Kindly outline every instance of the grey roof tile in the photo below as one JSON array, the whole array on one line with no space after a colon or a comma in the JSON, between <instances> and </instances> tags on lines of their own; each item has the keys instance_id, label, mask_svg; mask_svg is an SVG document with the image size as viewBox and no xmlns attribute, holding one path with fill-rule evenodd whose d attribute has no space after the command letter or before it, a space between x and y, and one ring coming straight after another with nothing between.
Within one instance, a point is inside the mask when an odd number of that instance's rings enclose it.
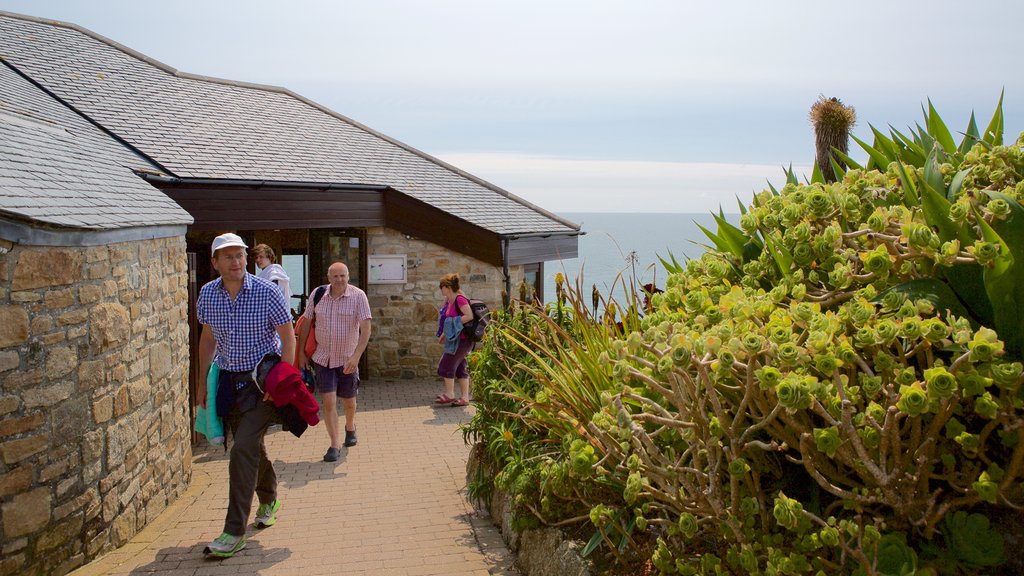
<instances>
[{"instance_id":1,"label":"grey roof tile","mask_svg":"<svg viewBox=\"0 0 1024 576\"><path fill-rule=\"evenodd\" d=\"M76 26L0 13L0 52L17 67L111 131L120 136L179 177L325 182L329 183L387 185L467 221L498 233L573 232L577 226L518 198L505 191L281 88L226 81L181 73Z\"/></svg>"},{"instance_id":2,"label":"grey roof tile","mask_svg":"<svg viewBox=\"0 0 1024 576\"><path fill-rule=\"evenodd\" d=\"M191 216L159 190L146 183L133 172L133 168L153 169L153 165L136 155L0 62L0 142L4 143L0 148L0 211L49 224L76 228L103 229L136 226L191 223ZM127 217L117 220L111 219L110 213L121 211Z\"/></svg>"}]
</instances>

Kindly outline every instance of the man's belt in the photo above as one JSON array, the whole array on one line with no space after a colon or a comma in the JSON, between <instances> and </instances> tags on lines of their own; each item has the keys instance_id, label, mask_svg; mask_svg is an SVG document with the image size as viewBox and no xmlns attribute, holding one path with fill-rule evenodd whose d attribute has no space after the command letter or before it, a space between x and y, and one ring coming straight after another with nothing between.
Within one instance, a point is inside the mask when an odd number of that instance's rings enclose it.
<instances>
[{"instance_id":1,"label":"man's belt","mask_svg":"<svg viewBox=\"0 0 1024 576\"><path fill-rule=\"evenodd\" d=\"M254 384L253 371L242 371L238 372L223 370L220 372L228 377L228 378L234 385L236 391L242 390L252 383Z\"/></svg>"}]
</instances>

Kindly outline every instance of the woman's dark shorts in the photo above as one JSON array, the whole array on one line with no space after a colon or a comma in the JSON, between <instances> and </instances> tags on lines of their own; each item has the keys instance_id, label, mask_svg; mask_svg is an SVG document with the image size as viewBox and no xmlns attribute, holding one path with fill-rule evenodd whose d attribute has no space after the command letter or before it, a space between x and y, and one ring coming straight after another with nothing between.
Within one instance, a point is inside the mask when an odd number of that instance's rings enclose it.
<instances>
[{"instance_id":1,"label":"woman's dark shorts","mask_svg":"<svg viewBox=\"0 0 1024 576\"><path fill-rule=\"evenodd\" d=\"M455 353L444 353L441 358L437 369L437 373L440 377L450 379L463 379L469 377L467 362L466 357L473 347L473 342L468 340L460 340L459 345Z\"/></svg>"}]
</instances>

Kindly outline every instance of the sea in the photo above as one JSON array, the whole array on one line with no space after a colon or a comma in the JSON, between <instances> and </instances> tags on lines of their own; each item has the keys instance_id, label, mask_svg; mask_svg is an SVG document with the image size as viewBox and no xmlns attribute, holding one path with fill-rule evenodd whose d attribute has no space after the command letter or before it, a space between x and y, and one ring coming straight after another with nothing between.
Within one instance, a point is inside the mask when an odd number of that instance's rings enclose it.
<instances>
[{"instance_id":1,"label":"sea","mask_svg":"<svg viewBox=\"0 0 1024 576\"><path fill-rule=\"evenodd\" d=\"M584 233L578 240L578 258L545 262L544 302L553 302L555 298L555 274L562 271L570 285L575 286L578 278L583 289L584 301L589 303L591 292L595 285L606 299L609 295L622 302L629 285L635 280L637 289L644 284L650 283L664 289L667 273L658 258L670 261L673 256L680 263L703 254L712 243L699 227L700 225L715 233L717 225L711 213L601 213L567 212L558 215L582 226ZM725 214L725 220L738 226L739 214Z\"/></svg>"},{"instance_id":2,"label":"sea","mask_svg":"<svg viewBox=\"0 0 1024 576\"><path fill-rule=\"evenodd\" d=\"M622 302L626 293L625 283L636 279L636 287L649 283L664 289L666 273L658 258L668 261L673 257L682 264L686 259L699 257L711 242L697 226L701 225L714 232L718 227L710 213L605 213L567 212L558 215L582 226L584 234L578 238L578 258L550 261L545 263L544 302L555 301L555 274L563 271L570 286L574 286L579 277L586 302L590 302L590 295L594 285L607 298L609 293ZM304 280L304 256L284 255L282 263L290 278L293 293L307 293L313 286L306 286ZM726 220L738 225L739 214L725 214ZM299 298L292 298L292 308L298 309Z\"/></svg>"}]
</instances>

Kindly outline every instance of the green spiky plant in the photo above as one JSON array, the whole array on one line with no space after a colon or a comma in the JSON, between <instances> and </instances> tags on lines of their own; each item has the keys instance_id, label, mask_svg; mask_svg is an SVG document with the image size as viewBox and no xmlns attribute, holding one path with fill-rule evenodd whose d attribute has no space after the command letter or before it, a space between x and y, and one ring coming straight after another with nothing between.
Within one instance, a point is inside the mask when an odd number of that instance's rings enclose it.
<instances>
[{"instance_id":1,"label":"green spiky plant","mask_svg":"<svg viewBox=\"0 0 1024 576\"><path fill-rule=\"evenodd\" d=\"M1002 147L1000 130L989 129L961 153L929 151L919 166L903 163L898 151L912 143L944 140L941 121L932 109L925 120L930 129L893 145L893 161L868 153L881 171L851 164L840 182L800 184L792 174L782 190L768 189L743 208L739 228L719 217L710 252L684 264L669 261L666 293L654 296L650 313L613 330L602 320L570 313L568 326L543 318L527 330L511 327L504 342L521 356L507 366L510 376L530 375L531 390L506 389L502 396L530 435L528 457L506 465L520 481L509 484L539 523L577 522L586 508L598 541L624 563L632 552L662 573L891 574L998 565L979 521L947 521L961 511L1024 505L1024 398L1020 364L1010 345L1012 327L987 324L978 303L958 297L957 273L975 269L987 301L1019 287L1012 279L1018 241L1012 219L1023 186L1024 141ZM934 199L941 186L949 208ZM991 124L1001 126L1001 108Z\"/></svg>"}]
</instances>

